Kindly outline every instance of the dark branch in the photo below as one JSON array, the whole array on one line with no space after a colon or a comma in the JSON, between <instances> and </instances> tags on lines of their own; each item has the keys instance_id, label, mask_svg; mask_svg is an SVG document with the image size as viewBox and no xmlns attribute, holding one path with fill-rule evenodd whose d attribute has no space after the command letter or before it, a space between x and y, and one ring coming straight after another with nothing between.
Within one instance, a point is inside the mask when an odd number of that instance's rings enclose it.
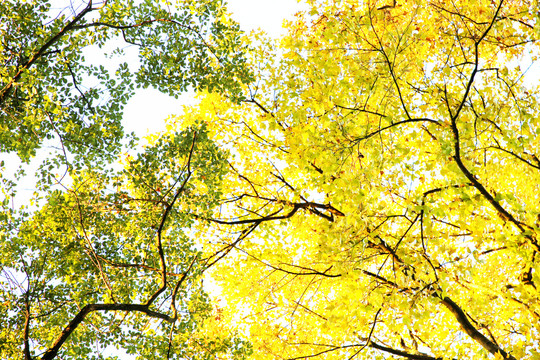
<instances>
[{"instance_id":1,"label":"dark branch","mask_svg":"<svg viewBox=\"0 0 540 360\"><path fill-rule=\"evenodd\" d=\"M481 42L487 35L491 29L502 6L503 2L501 0L489 26L475 43L475 66L470 76L464 92L463 97L456 111L452 114L451 109L448 109L451 117L451 127L454 138L454 159L460 169L466 177L473 185L488 201L504 219L512 222L523 234L527 228L531 229L531 227L519 221L496 200L490 193L477 179L465 165L461 157L460 140L459 130L457 126L457 120L465 104L470 92L476 75L479 70L479 46ZM540 250L540 246L531 235L527 234L524 236L530 240L537 250Z\"/></svg>"},{"instance_id":2,"label":"dark branch","mask_svg":"<svg viewBox=\"0 0 540 360\"><path fill-rule=\"evenodd\" d=\"M499 354L505 359L516 360L513 356L507 353L481 333L472 325L464 311L452 300L448 297L440 298L441 299L441 303L450 310L462 328L469 336L492 354L494 355Z\"/></svg>"},{"instance_id":3,"label":"dark branch","mask_svg":"<svg viewBox=\"0 0 540 360\"><path fill-rule=\"evenodd\" d=\"M173 311L173 318L177 318L176 297L178 291L187 277L188 274L197 260L197 259L196 255L191 262L188 268L183 274L179 281L177 283L173 291L172 296L171 303L171 307Z\"/></svg>"},{"instance_id":4,"label":"dark branch","mask_svg":"<svg viewBox=\"0 0 540 360\"><path fill-rule=\"evenodd\" d=\"M97 311L118 311L137 312L141 312L151 317L163 320L172 323L174 323L176 319L165 314L150 310L147 305L139 304L90 304L82 308L77 315L73 318L69 324L62 332L53 344L44 354L40 360L50 360L56 357L60 348L68 338L82 322L89 313Z\"/></svg>"},{"instance_id":5,"label":"dark branch","mask_svg":"<svg viewBox=\"0 0 540 360\"><path fill-rule=\"evenodd\" d=\"M382 351L398 356L413 360L443 360L443 358L441 357L435 357L424 354L416 354L410 353L400 350L395 349L388 347L372 342L370 342L369 347Z\"/></svg>"},{"instance_id":6,"label":"dark branch","mask_svg":"<svg viewBox=\"0 0 540 360\"><path fill-rule=\"evenodd\" d=\"M511 151L503 148L499 146L490 146L487 148L496 149L505 152L509 154L523 162L532 167L540 170L540 162L537 163L537 165L534 164L518 155ZM533 159L537 159L536 156L537 155L530 155L533 156Z\"/></svg>"},{"instance_id":7,"label":"dark branch","mask_svg":"<svg viewBox=\"0 0 540 360\"><path fill-rule=\"evenodd\" d=\"M433 123L439 126L441 125L438 121L428 118L412 118L414 119L409 119L396 122L372 132L359 138L355 139L355 143L359 143L361 141L366 140L384 131L393 127L407 123L418 122L428 122Z\"/></svg>"},{"instance_id":8,"label":"dark branch","mask_svg":"<svg viewBox=\"0 0 540 360\"><path fill-rule=\"evenodd\" d=\"M165 224L169 214L178 198L184 190L187 183L190 178L192 173L191 168L191 161L197 137L197 133L195 131L186 165L187 169L186 176L182 184L176 193L173 199L166 208L161 220L161 222L157 231L157 244L161 267L162 277L162 282L161 286L149 299L146 304L148 306L166 289L167 285L167 269L166 265L165 256L162 244L162 233L164 229ZM183 177L183 174L179 175Z\"/></svg>"},{"instance_id":9,"label":"dark branch","mask_svg":"<svg viewBox=\"0 0 540 360\"><path fill-rule=\"evenodd\" d=\"M206 262L204 270L205 271L211 267L223 258L234 248L244 239L248 236L259 226L260 222L258 224L257 222L242 231L240 235L233 243L229 244L225 247L206 259Z\"/></svg>"},{"instance_id":10,"label":"dark branch","mask_svg":"<svg viewBox=\"0 0 540 360\"><path fill-rule=\"evenodd\" d=\"M406 358L412 360L442 360L445 358L439 357L435 357L428 355L420 353L411 353L381 345L370 340L363 344L354 344L341 346L337 346L329 345L330 349L327 349L314 354L308 355L292 358L286 360L298 360L316 357L330 352L340 350L359 347L363 348L368 347L375 349L394 355Z\"/></svg>"},{"instance_id":11,"label":"dark branch","mask_svg":"<svg viewBox=\"0 0 540 360\"><path fill-rule=\"evenodd\" d=\"M24 335L24 354L25 360L32 360L32 358L30 352L29 336L30 328L30 323L31 315L30 310L29 289L28 289L25 294L25 312Z\"/></svg>"},{"instance_id":12,"label":"dark branch","mask_svg":"<svg viewBox=\"0 0 540 360\"><path fill-rule=\"evenodd\" d=\"M24 72L31 68L34 63L47 53L47 50L62 38L66 34L73 29L78 22L87 14L95 9L92 6L92 1L89 1L87 6L71 21L61 30L40 47L38 51L31 56L27 61L23 63L15 75L5 86L0 92L0 104L2 104L12 89L14 84L17 83Z\"/></svg>"},{"instance_id":13,"label":"dark branch","mask_svg":"<svg viewBox=\"0 0 540 360\"><path fill-rule=\"evenodd\" d=\"M343 106L336 104L335 103L335 107L341 109L370 114L385 118L387 117L386 115L379 113L375 111L368 110L364 108L356 108Z\"/></svg>"},{"instance_id":14,"label":"dark branch","mask_svg":"<svg viewBox=\"0 0 540 360\"><path fill-rule=\"evenodd\" d=\"M312 202L293 203L288 201L279 200L260 197L255 197L259 199L272 202L276 202L290 206L292 206L292 210L283 215L276 215L283 211L283 207L265 216L253 219L235 220L223 220L206 218L204 219L215 223L226 225L236 225L260 223L270 221L288 219L297 213L300 209L304 209L329 221L334 222L334 215L339 216L344 216L346 215L334 207L330 204L323 204ZM320 210L328 211L330 215L321 212ZM254 197L255 196L247 195L246 196ZM201 218L196 215L196 217Z\"/></svg>"},{"instance_id":15,"label":"dark branch","mask_svg":"<svg viewBox=\"0 0 540 360\"><path fill-rule=\"evenodd\" d=\"M365 344L354 354L347 360L351 360L355 357L365 348L370 345L372 336L375 329L375 327L377 323L377 319L382 309L383 308L379 308L375 315L371 329Z\"/></svg>"}]
</instances>

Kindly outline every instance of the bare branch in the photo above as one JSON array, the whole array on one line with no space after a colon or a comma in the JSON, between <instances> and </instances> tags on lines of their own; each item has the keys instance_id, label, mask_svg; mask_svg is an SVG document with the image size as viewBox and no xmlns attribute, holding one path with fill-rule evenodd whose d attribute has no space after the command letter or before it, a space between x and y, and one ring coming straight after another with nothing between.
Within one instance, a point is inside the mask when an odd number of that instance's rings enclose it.
<instances>
[{"instance_id":1,"label":"bare branch","mask_svg":"<svg viewBox=\"0 0 540 360\"><path fill-rule=\"evenodd\" d=\"M509 150L503 148L499 146L490 146L487 148L499 150L509 154L523 162L528 165L539 170L540 170L540 162L537 162L537 165L534 164L520 156ZM534 160L536 157L536 155L532 155Z\"/></svg>"},{"instance_id":2,"label":"bare branch","mask_svg":"<svg viewBox=\"0 0 540 360\"><path fill-rule=\"evenodd\" d=\"M31 315L30 310L29 291L25 292L25 311L24 334L24 354L25 360L31 360L32 358L30 352L29 338L30 324ZM27 281L30 283L30 280Z\"/></svg>"},{"instance_id":3,"label":"bare branch","mask_svg":"<svg viewBox=\"0 0 540 360\"><path fill-rule=\"evenodd\" d=\"M176 296L178 291L185 280L188 274L197 260L197 259L196 255L191 262L188 268L183 274L179 281L177 283L173 291L172 296L171 303L171 307L173 311L173 318L177 320L177 310L175 302L176 302Z\"/></svg>"},{"instance_id":4,"label":"bare branch","mask_svg":"<svg viewBox=\"0 0 540 360\"><path fill-rule=\"evenodd\" d=\"M292 210L283 215L276 215L283 211L283 207L265 216L253 219L235 220L224 220L208 218L203 218L202 219L216 223L226 225L236 225L260 223L270 221L288 219L297 213L300 209L304 209L329 221L334 222L334 215L339 216L344 216L346 215L334 207L330 204L323 204L312 202L295 203L283 200L272 199L261 197L256 197L261 200L279 203L292 207ZM322 212L319 210L324 210L330 213L329 215ZM256 196L249 195L245 196L254 197ZM200 216L194 215L198 218L202 218Z\"/></svg>"}]
</instances>

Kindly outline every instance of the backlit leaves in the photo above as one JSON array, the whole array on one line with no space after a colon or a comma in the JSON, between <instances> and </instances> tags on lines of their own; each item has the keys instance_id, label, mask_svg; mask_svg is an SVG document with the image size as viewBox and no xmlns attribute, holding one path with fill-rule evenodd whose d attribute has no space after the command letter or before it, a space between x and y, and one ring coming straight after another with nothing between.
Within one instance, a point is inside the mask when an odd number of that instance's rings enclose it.
<instances>
[{"instance_id":1,"label":"backlit leaves","mask_svg":"<svg viewBox=\"0 0 540 360\"><path fill-rule=\"evenodd\" d=\"M239 323L249 323L257 358L372 358L378 355L412 358L485 358L498 353L504 358L525 358L539 347L533 336L538 332L537 254L538 170L534 156L538 155L537 127L538 99L537 88L526 83L523 62L523 54L538 52L534 4L521 1L499 2L367 2L356 4L329 1L311 2L311 10L299 15L278 49L262 46L260 51L274 51L276 60L260 72L261 81L249 88L251 108L225 110L215 104L216 127L235 131L222 136L224 144L232 141L240 154L232 164L242 177L236 184L236 215L261 220L261 231L236 245L238 256L215 276L221 280L230 300L247 309ZM306 207L286 221L267 222L267 209L279 199L280 205L289 202L328 204L327 209Z\"/></svg>"}]
</instances>

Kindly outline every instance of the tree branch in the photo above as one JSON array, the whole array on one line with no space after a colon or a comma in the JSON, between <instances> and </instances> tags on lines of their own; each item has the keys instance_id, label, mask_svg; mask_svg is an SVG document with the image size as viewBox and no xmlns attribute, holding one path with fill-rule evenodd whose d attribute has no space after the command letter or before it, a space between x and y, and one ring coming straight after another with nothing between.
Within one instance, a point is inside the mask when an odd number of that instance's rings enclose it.
<instances>
[{"instance_id":1,"label":"tree branch","mask_svg":"<svg viewBox=\"0 0 540 360\"><path fill-rule=\"evenodd\" d=\"M173 291L171 301L171 307L173 311L173 318L175 319L177 318L176 297L178 291L183 283L187 277L188 274L197 260L197 256L195 256L191 262L188 268L183 274L179 281L177 283Z\"/></svg>"},{"instance_id":2,"label":"tree branch","mask_svg":"<svg viewBox=\"0 0 540 360\"><path fill-rule=\"evenodd\" d=\"M151 317L160 319L172 323L174 323L176 319L165 314L154 311L149 309L148 305L138 304L89 304L82 308L76 316L75 316L49 349L44 354L41 358L41 360L50 360L56 357L60 348L68 338L82 322L89 313L97 311L118 311L137 312L141 312Z\"/></svg>"},{"instance_id":3,"label":"tree branch","mask_svg":"<svg viewBox=\"0 0 540 360\"><path fill-rule=\"evenodd\" d=\"M407 123L418 122L428 122L433 123L439 126L441 126L441 125L438 121L428 118L411 118L413 119L409 119L396 122L372 132L359 138L355 139L355 143L359 143L361 141L366 140L384 131L393 127Z\"/></svg>"},{"instance_id":4,"label":"tree branch","mask_svg":"<svg viewBox=\"0 0 540 360\"><path fill-rule=\"evenodd\" d=\"M371 338L375 329L375 327L377 323L377 319L382 309L383 308L379 308L375 315L371 329L365 344L354 354L350 357L349 358L348 360L352 360L355 357L365 348L370 345L371 341Z\"/></svg>"},{"instance_id":5,"label":"tree branch","mask_svg":"<svg viewBox=\"0 0 540 360\"><path fill-rule=\"evenodd\" d=\"M41 57L46 53L48 49L58 41L63 36L75 27L76 24L88 13L95 10L92 6L92 1L89 1L87 5L80 13L76 15L74 19L67 24L66 26L39 48L39 50L35 53L25 62L24 62L15 75L4 87L0 92L0 104L2 104L12 89L14 84L18 82L23 73L27 70Z\"/></svg>"},{"instance_id":6,"label":"tree branch","mask_svg":"<svg viewBox=\"0 0 540 360\"><path fill-rule=\"evenodd\" d=\"M457 126L457 120L465 104L471 90L475 77L479 70L479 46L481 42L487 35L491 29L502 6L504 0L501 0L497 8L490 24L475 43L475 65L465 89L462 99L455 113L448 109L450 116L452 130L454 138L454 160L462 172L473 185L489 202L503 218L511 222L523 233L527 230L525 228L533 229L529 226L519 221L496 200L490 193L477 179L465 165L461 157L460 140L459 130ZM525 235L538 250L540 250L540 246L534 238L530 235Z\"/></svg>"},{"instance_id":7,"label":"tree branch","mask_svg":"<svg viewBox=\"0 0 540 360\"><path fill-rule=\"evenodd\" d=\"M24 334L24 354L25 360L32 360L32 358L30 352L29 336L30 326L31 313L30 312L29 289L25 292L25 311ZM30 288L30 281L28 278L29 286Z\"/></svg>"},{"instance_id":8,"label":"tree branch","mask_svg":"<svg viewBox=\"0 0 540 360\"><path fill-rule=\"evenodd\" d=\"M292 358L286 360L298 360L316 357L320 355L334 351L351 348L359 347L363 348L368 347L375 349L394 355L406 358L412 360L442 360L445 358L439 357L435 357L428 355L420 353L410 353L405 351L399 350L381 345L370 340L363 344L354 344L341 346L327 345L331 349L324 350L314 354L308 355Z\"/></svg>"},{"instance_id":9,"label":"tree branch","mask_svg":"<svg viewBox=\"0 0 540 360\"><path fill-rule=\"evenodd\" d=\"M441 303L450 310L462 328L469 336L492 354L494 355L499 354L505 359L516 360L513 356L507 353L481 333L471 324L466 314L453 300L448 297L443 298L438 295L436 296L441 299Z\"/></svg>"},{"instance_id":10,"label":"tree branch","mask_svg":"<svg viewBox=\"0 0 540 360\"><path fill-rule=\"evenodd\" d=\"M443 358L441 357L435 357L424 354L416 354L410 353L400 350L395 349L378 344L371 341L368 346L372 348L392 354L398 356L413 360L443 360Z\"/></svg>"},{"instance_id":11,"label":"tree branch","mask_svg":"<svg viewBox=\"0 0 540 360\"><path fill-rule=\"evenodd\" d=\"M166 263L165 256L162 244L162 233L164 229L165 223L175 203L180 195L184 190L187 183L190 178L192 173L191 168L191 161L194 150L195 145L197 136L197 132L194 132L193 138L189 154L187 161L187 174L182 184L176 193L172 201L168 204L162 217L161 222L157 231L157 246L160 260L162 276L162 284L160 288L150 297L146 304L148 306L166 289L167 285L167 268Z\"/></svg>"},{"instance_id":12,"label":"tree branch","mask_svg":"<svg viewBox=\"0 0 540 360\"><path fill-rule=\"evenodd\" d=\"M538 162L538 165L536 165L532 163L518 155L511 151L503 148L499 146L488 146L488 148L495 149L502 151L509 154L523 162L530 166L539 170L540 170L540 162ZM537 155L530 155L533 156L533 159L537 159L536 156Z\"/></svg>"},{"instance_id":13,"label":"tree branch","mask_svg":"<svg viewBox=\"0 0 540 360\"><path fill-rule=\"evenodd\" d=\"M245 195L267 201L280 203L293 207L287 214L282 215L278 215L283 209L283 207L265 216L256 219L234 220L229 221L209 218L203 218L205 220L224 225L231 225L252 224L266 222L266 221L281 220L289 218L296 214L301 209L307 210L314 214L324 218L330 222L334 222L334 215L339 216L344 216L346 215L334 207L330 204L322 204L313 202L293 203L288 201L272 199L262 197L258 197L250 195ZM330 215L323 213L318 209L322 209L328 211ZM201 218L199 216L195 215L197 218Z\"/></svg>"}]
</instances>

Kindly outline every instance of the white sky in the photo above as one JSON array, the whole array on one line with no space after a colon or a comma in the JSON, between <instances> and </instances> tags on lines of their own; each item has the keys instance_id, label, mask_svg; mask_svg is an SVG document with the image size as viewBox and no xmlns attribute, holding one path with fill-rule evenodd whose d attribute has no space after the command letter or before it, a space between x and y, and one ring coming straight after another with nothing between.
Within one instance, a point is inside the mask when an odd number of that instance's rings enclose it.
<instances>
[{"instance_id":1,"label":"white sky","mask_svg":"<svg viewBox=\"0 0 540 360\"><path fill-rule=\"evenodd\" d=\"M134 131L140 138L148 134L164 130L164 121L169 115L178 113L183 105L195 104L194 93L186 93L177 100L155 90L146 89L137 91L125 108L123 124L127 133ZM227 6L233 17L240 25L243 30L248 33L253 30L261 29L274 38L284 34L282 24L285 19L291 20L295 13L306 7L294 0L228 0Z\"/></svg>"},{"instance_id":2,"label":"white sky","mask_svg":"<svg viewBox=\"0 0 540 360\"><path fill-rule=\"evenodd\" d=\"M306 7L298 4L296 0L228 0L228 8L235 20L240 24L242 29L247 32L260 28L265 31L270 35L276 37L282 34L282 23L284 19L291 19L295 13Z\"/></svg>"}]
</instances>

